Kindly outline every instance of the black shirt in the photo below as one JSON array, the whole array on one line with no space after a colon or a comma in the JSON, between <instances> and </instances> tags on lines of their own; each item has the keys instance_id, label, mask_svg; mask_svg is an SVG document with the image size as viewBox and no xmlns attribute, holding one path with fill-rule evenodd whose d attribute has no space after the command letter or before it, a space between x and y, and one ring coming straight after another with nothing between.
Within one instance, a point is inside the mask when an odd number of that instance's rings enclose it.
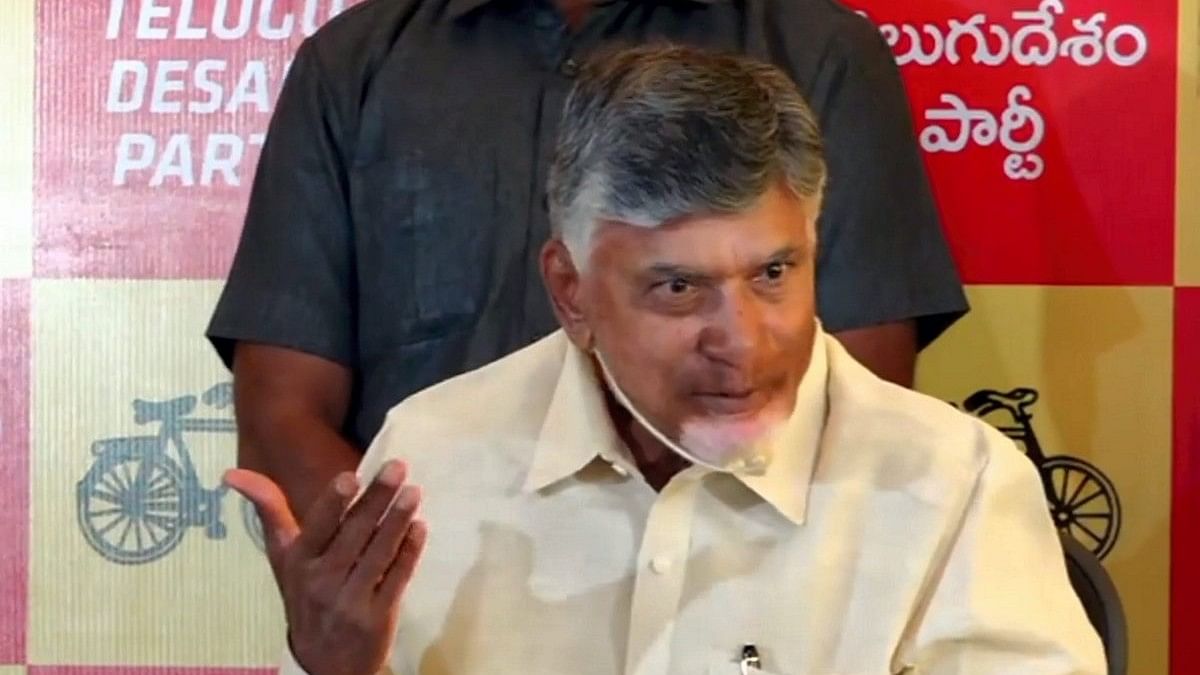
<instances>
[{"instance_id":1,"label":"black shirt","mask_svg":"<svg viewBox=\"0 0 1200 675\"><path fill-rule=\"evenodd\" d=\"M301 46L280 95L257 171L240 246L207 334L229 365L235 340L269 343L315 354L352 368L356 380L346 432L363 448L378 430L387 409L418 390L517 350L557 328L537 270L538 250L550 233L543 199L558 117L580 58L600 46L663 40L743 53L775 63L792 75L821 121L829 169L817 264L818 313L830 332L916 318L921 345L931 340L966 310L966 302L940 226L917 147L905 96L891 53L869 21L828 0L612 0L598 3L579 30L569 30L552 6L532 0L368 0L339 15Z\"/></svg>"}]
</instances>

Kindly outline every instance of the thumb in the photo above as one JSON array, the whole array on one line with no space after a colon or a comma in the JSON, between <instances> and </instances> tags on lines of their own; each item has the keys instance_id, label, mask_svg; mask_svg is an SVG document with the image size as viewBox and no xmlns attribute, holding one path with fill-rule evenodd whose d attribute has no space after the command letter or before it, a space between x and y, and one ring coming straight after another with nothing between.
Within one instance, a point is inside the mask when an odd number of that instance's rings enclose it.
<instances>
[{"instance_id":1,"label":"thumb","mask_svg":"<svg viewBox=\"0 0 1200 675\"><path fill-rule=\"evenodd\" d=\"M223 483L255 505L262 520L267 548L279 554L291 544L299 534L299 526L283 492L277 484L266 476L253 471L242 469L229 469L223 476Z\"/></svg>"}]
</instances>

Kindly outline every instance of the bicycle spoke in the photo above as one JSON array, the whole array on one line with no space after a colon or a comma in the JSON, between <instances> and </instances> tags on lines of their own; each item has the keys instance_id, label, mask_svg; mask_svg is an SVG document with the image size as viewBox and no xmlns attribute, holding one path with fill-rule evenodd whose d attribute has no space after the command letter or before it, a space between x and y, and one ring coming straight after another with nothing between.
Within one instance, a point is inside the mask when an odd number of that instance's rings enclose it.
<instances>
[{"instance_id":1,"label":"bicycle spoke","mask_svg":"<svg viewBox=\"0 0 1200 675\"><path fill-rule=\"evenodd\" d=\"M104 517L122 513L123 509L116 507L97 510L93 510L86 513L87 517L92 518Z\"/></svg>"},{"instance_id":2,"label":"bicycle spoke","mask_svg":"<svg viewBox=\"0 0 1200 675\"><path fill-rule=\"evenodd\" d=\"M1088 518L1109 520L1113 517L1111 513L1073 513L1072 517L1076 519L1083 518Z\"/></svg>"},{"instance_id":3,"label":"bicycle spoke","mask_svg":"<svg viewBox=\"0 0 1200 675\"><path fill-rule=\"evenodd\" d=\"M122 532L117 545L119 548L123 548L126 540L135 520L131 517L126 519L126 526Z\"/></svg>"},{"instance_id":4,"label":"bicycle spoke","mask_svg":"<svg viewBox=\"0 0 1200 675\"><path fill-rule=\"evenodd\" d=\"M171 531L177 529L178 521L174 518L167 516L155 514L146 514L144 520L164 528Z\"/></svg>"},{"instance_id":5,"label":"bicycle spoke","mask_svg":"<svg viewBox=\"0 0 1200 675\"><path fill-rule=\"evenodd\" d=\"M1080 523L1076 522L1072 522L1071 527L1080 529L1087 533L1091 538L1095 540L1098 544L1103 542L1103 538L1084 525Z\"/></svg>"},{"instance_id":6,"label":"bicycle spoke","mask_svg":"<svg viewBox=\"0 0 1200 675\"><path fill-rule=\"evenodd\" d=\"M89 494L89 496L98 500L118 505L122 503L119 498L109 493L93 488Z\"/></svg>"},{"instance_id":7,"label":"bicycle spoke","mask_svg":"<svg viewBox=\"0 0 1200 675\"><path fill-rule=\"evenodd\" d=\"M1083 479L1079 483L1073 492L1070 498L1066 500L1065 504L1073 504L1080 493L1089 482L1092 482L1090 477L1085 475Z\"/></svg>"},{"instance_id":8,"label":"bicycle spoke","mask_svg":"<svg viewBox=\"0 0 1200 675\"><path fill-rule=\"evenodd\" d=\"M171 476L166 470L161 470L146 484L147 494L153 494L158 489L164 486L169 486L171 483Z\"/></svg>"},{"instance_id":9,"label":"bicycle spoke","mask_svg":"<svg viewBox=\"0 0 1200 675\"><path fill-rule=\"evenodd\" d=\"M127 491L132 491L134 484L134 477L128 463L121 463L120 469Z\"/></svg>"},{"instance_id":10,"label":"bicycle spoke","mask_svg":"<svg viewBox=\"0 0 1200 675\"><path fill-rule=\"evenodd\" d=\"M1096 492L1092 493L1087 497L1076 502L1066 505L1069 508L1073 511L1083 506L1097 497L1105 494L1103 488L1099 488Z\"/></svg>"},{"instance_id":11,"label":"bicycle spoke","mask_svg":"<svg viewBox=\"0 0 1200 675\"><path fill-rule=\"evenodd\" d=\"M157 541L161 541L169 536L175 530L169 526L175 522L169 519L165 519L160 517L147 516L144 520L148 530L153 534L155 530L163 532L161 536L157 538Z\"/></svg>"},{"instance_id":12,"label":"bicycle spoke","mask_svg":"<svg viewBox=\"0 0 1200 675\"><path fill-rule=\"evenodd\" d=\"M1057 493L1058 504L1062 504L1065 503L1065 497L1069 481L1069 473L1065 471L1060 470L1059 473L1062 477L1061 489Z\"/></svg>"},{"instance_id":13,"label":"bicycle spoke","mask_svg":"<svg viewBox=\"0 0 1200 675\"><path fill-rule=\"evenodd\" d=\"M102 537L115 527L121 524L121 522L128 520L128 516L123 513L121 515L117 516L107 525L102 527L95 533Z\"/></svg>"},{"instance_id":14,"label":"bicycle spoke","mask_svg":"<svg viewBox=\"0 0 1200 675\"><path fill-rule=\"evenodd\" d=\"M118 471L114 470L104 474L100 481L115 495L119 495L124 494L127 490L121 479Z\"/></svg>"},{"instance_id":15,"label":"bicycle spoke","mask_svg":"<svg viewBox=\"0 0 1200 675\"><path fill-rule=\"evenodd\" d=\"M147 498L161 497L161 496L174 494L178 492L177 488L173 483L169 483L161 487L157 488L151 491L146 494Z\"/></svg>"},{"instance_id":16,"label":"bicycle spoke","mask_svg":"<svg viewBox=\"0 0 1200 675\"><path fill-rule=\"evenodd\" d=\"M152 546L156 547L169 536L169 532L165 531L161 526L157 526L163 533L156 535L155 530L148 521L145 521L147 533L151 540Z\"/></svg>"},{"instance_id":17,"label":"bicycle spoke","mask_svg":"<svg viewBox=\"0 0 1200 675\"><path fill-rule=\"evenodd\" d=\"M142 521L138 520L135 525L134 529L137 546L138 551L144 550L142 538L142 531L143 527L141 522Z\"/></svg>"}]
</instances>

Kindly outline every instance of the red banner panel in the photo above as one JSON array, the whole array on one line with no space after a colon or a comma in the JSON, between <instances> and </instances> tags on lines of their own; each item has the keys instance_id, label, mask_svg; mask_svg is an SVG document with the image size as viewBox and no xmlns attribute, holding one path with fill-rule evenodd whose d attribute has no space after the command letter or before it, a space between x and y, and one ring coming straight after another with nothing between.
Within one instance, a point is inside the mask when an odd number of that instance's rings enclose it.
<instances>
[{"instance_id":1,"label":"red banner panel","mask_svg":"<svg viewBox=\"0 0 1200 675\"><path fill-rule=\"evenodd\" d=\"M1173 276L1174 143L1176 88L1176 9L1173 3L1114 3L1097 0L973 0L969 3L852 0L877 25L902 67L922 147L955 255L967 283L1102 284L1172 284Z\"/></svg>"},{"instance_id":2,"label":"red banner panel","mask_svg":"<svg viewBox=\"0 0 1200 675\"><path fill-rule=\"evenodd\" d=\"M43 277L209 278L223 276L236 244L248 190L274 102L295 49L305 37L356 0L110 0L103 2L44 0L38 3L35 275Z\"/></svg>"}]
</instances>

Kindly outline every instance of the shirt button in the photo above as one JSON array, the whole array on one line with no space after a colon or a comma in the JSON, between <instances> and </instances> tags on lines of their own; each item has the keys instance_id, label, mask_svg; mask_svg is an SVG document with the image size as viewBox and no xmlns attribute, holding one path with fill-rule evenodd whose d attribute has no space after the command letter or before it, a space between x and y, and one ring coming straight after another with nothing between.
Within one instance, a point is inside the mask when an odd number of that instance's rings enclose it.
<instances>
[{"instance_id":1,"label":"shirt button","mask_svg":"<svg viewBox=\"0 0 1200 675\"><path fill-rule=\"evenodd\" d=\"M614 463L611 465L614 472L620 477L624 478L629 476L629 471L622 466Z\"/></svg>"},{"instance_id":2,"label":"shirt button","mask_svg":"<svg viewBox=\"0 0 1200 675\"><path fill-rule=\"evenodd\" d=\"M574 58L569 57L560 64L560 73L567 78L573 78L577 76L579 71L579 66L577 62Z\"/></svg>"},{"instance_id":3,"label":"shirt button","mask_svg":"<svg viewBox=\"0 0 1200 675\"><path fill-rule=\"evenodd\" d=\"M754 455L746 460L746 469L750 471L761 471L767 467L767 459L761 455Z\"/></svg>"},{"instance_id":4,"label":"shirt button","mask_svg":"<svg viewBox=\"0 0 1200 675\"><path fill-rule=\"evenodd\" d=\"M666 574L670 569L672 564L670 558L666 556L655 556L650 562L650 566L653 571L658 574Z\"/></svg>"}]
</instances>

